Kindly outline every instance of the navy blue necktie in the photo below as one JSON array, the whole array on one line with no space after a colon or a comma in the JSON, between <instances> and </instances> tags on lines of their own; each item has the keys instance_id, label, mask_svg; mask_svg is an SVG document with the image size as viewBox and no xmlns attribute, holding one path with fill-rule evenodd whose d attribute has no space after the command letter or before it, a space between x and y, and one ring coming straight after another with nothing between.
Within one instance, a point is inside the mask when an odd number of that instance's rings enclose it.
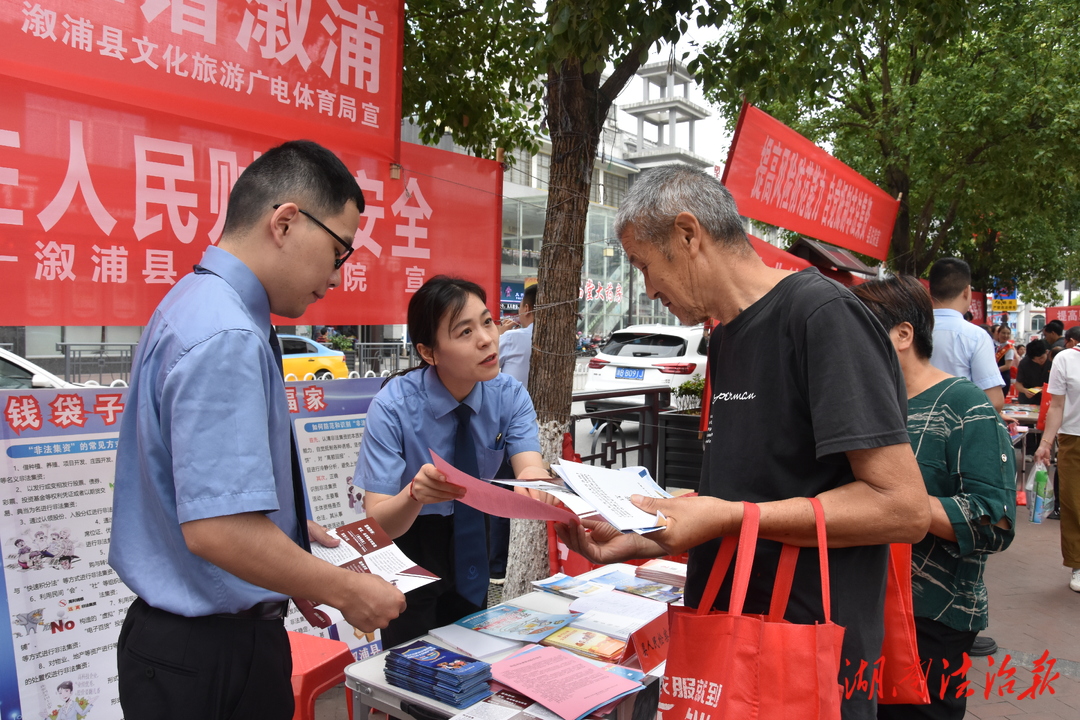
<instances>
[{"instance_id":1,"label":"navy blue necktie","mask_svg":"<svg viewBox=\"0 0 1080 720\"><path fill-rule=\"evenodd\" d=\"M478 607L485 607L489 580L486 522L484 513L463 503L454 501L454 536L455 588L459 595ZM454 453L454 466L473 477L479 477L475 448L469 429L473 410L463 402L454 409L457 420Z\"/></svg>"},{"instance_id":2,"label":"navy blue necktie","mask_svg":"<svg viewBox=\"0 0 1080 720\"><path fill-rule=\"evenodd\" d=\"M290 419L290 433L291 467L295 510L297 518L299 535L299 543L307 552L311 551L307 527L305 493L302 478L302 474L294 436L293 424ZM271 327L269 340L277 365L278 370L283 373L281 346L275 329Z\"/></svg>"}]
</instances>

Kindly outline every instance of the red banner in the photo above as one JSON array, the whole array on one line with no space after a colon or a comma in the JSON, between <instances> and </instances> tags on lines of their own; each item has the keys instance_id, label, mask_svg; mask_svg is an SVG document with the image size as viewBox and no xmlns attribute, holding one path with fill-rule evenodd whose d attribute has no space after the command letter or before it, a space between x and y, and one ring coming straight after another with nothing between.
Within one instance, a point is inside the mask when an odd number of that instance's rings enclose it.
<instances>
[{"instance_id":1,"label":"red banner","mask_svg":"<svg viewBox=\"0 0 1080 720\"><path fill-rule=\"evenodd\" d=\"M1046 308L1046 323L1055 320L1060 320L1064 325L1065 329L1080 325L1080 306L1060 306Z\"/></svg>"},{"instance_id":2,"label":"red banner","mask_svg":"<svg viewBox=\"0 0 1080 720\"><path fill-rule=\"evenodd\" d=\"M0 74L200 120L212 117L216 123L278 137L305 137L361 151L366 155L396 161L400 122L403 15L402 0L258 0L50 0L45 3L11 0L0 4Z\"/></svg>"},{"instance_id":3,"label":"red banner","mask_svg":"<svg viewBox=\"0 0 1080 720\"><path fill-rule=\"evenodd\" d=\"M199 260L205 247L219 239L229 192L239 172L261 152L288 138L227 128L0 76L0 273L0 283L5 289L0 325L143 325L167 290ZM315 324L386 324L403 322L408 299L427 277L440 273L459 273L480 283L488 290L493 312L497 312L501 232L501 168L497 163L403 143L401 178L391 180L389 162L328 142L358 178L368 204L355 239L357 250L342 269L342 283L300 321Z\"/></svg>"},{"instance_id":4,"label":"red banner","mask_svg":"<svg viewBox=\"0 0 1080 720\"><path fill-rule=\"evenodd\" d=\"M887 258L893 226L899 203L867 179L779 121L750 105L743 105L722 181L735 198L740 214L883 260Z\"/></svg>"},{"instance_id":5,"label":"red banner","mask_svg":"<svg viewBox=\"0 0 1080 720\"><path fill-rule=\"evenodd\" d=\"M751 245L766 265L779 269L798 271L811 266L810 262L778 248L763 240L752 235L748 235Z\"/></svg>"}]
</instances>

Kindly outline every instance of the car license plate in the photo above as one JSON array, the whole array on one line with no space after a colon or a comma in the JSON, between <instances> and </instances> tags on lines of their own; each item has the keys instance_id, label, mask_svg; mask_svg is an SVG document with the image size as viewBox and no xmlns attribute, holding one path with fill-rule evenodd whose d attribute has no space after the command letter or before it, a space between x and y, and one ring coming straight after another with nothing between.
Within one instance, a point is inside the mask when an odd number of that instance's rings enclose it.
<instances>
[{"instance_id":1,"label":"car license plate","mask_svg":"<svg viewBox=\"0 0 1080 720\"><path fill-rule=\"evenodd\" d=\"M618 379L627 379L642 380L644 376L644 369L640 369L621 367L616 369L615 377Z\"/></svg>"}]
</instances>

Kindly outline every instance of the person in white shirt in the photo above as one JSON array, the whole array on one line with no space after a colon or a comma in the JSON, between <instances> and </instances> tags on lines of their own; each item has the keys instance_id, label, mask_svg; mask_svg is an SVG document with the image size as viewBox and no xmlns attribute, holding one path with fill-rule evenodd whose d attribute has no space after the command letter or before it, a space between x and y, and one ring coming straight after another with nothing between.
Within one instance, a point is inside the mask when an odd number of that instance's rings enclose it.
<instances>
[{"instance_id":1,"label":"person in white shirt","mask_svg":"<svg viewBox=\"0 0 1080 720\"><path fill-rule=\"evenodd\" d=\"M1072 569L1069 588L1080 593L1080 348L1073 347L1061 351L1054 360L1050 375L1048 389L1050 400L1043 437L1035 456L1036 461L1049 465L1051 449L1056 438L1058 442L1057 472L1055 491L1059 507L1062 557L1064 565ZM1068 332L1072 333L1075 328L1070 328Z\"/></svg>"},{"instance_id":2,"label":"person in white shirt","mask_svg":"<svg viewBox=\"0 0 1080 720\"><path fill-rule=\"evenodd\" d=\"M989 335L977 326L964 320L963 313L969 309L971 302L971 272L967 263L957 258L941 258L933 264L929 276L930 290L934 311L933 353L930 360L933 366L951 375L967 378L983 391L999 414L1004 407L1003 381L995 359L994 344Z\"/></svg>"},{"instance_id":3,"label":"person in white shirt","mask_svg":"<svg viewBox=\"0 0 1080 720\"><path fill-rule=\"evenodd\" d=\"M518 328L503 331L499 344L499 360L501 371L512 376L528 389L528 379L532 348L534 314L538 285L534 284L525 289L519 308Z\"/></svg>"}]
</instances>

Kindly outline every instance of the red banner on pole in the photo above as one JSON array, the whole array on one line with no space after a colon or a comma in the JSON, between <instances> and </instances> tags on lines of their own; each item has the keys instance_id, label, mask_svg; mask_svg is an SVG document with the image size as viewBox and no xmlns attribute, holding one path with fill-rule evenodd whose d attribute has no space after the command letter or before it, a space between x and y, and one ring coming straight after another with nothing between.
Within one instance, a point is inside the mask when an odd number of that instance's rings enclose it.
<instances>
[{"instance_id":1,"label":"red banner on pole","mask_svg":"<svg viewBox=\"0 0 1080 720\"><path fill-rule=\"evenodd\" d=\"M1046 321L1059 320L1064 324L1065 329L1080 325L1080 306L1059 306L1046 308Z\"/></svg>"},{"instance_id":2,"label":"red banner on pole","mask_svg":"<svg viewBox=\"0 0 1080 720\"><path fill-rule=\"evenodd\" d=\"M366 155L396 162L400 122L403 19L402 0L278 0L52 0L47 3L12 1L0 3L0 74L150 109L278 137L304 137L361 151Z\"/></svg>"},{"instance_id":3,"label":"red banner on pole","mask_svg":"<svg viewBox=\"0 0 1080 720\"><path fill-rule=\"evenodd\" d=\"M867 179L796 132L760 110L746 104L740 116L722 181L731 192L742 215L784 228L883 260L887 258L894 223L899 203Z\"/></svg>"},{"instance_id":4,"label":"red banner on pole","mask_svg":"<svg viewBox=\"0 0 1080 720\"><path fill-rule=\"evenodd\" d=\"M167 290L199 260L206 246L219 240L229 192L239 173L260 153L288 138L229 128L0 76L0 261L0 286L5 288L0 325L143 325ZM401 178L391 179L389 162L328 142L356 176L368 203L355 239L356 251L342 269L342 285L312 307L300 322L318 324L389 324L402 322L410 296L430 275L457 272L485 286L497 312L501 221L501 167L496 163L411 144L402 145Z\"/></svg>"}]
</instances>

